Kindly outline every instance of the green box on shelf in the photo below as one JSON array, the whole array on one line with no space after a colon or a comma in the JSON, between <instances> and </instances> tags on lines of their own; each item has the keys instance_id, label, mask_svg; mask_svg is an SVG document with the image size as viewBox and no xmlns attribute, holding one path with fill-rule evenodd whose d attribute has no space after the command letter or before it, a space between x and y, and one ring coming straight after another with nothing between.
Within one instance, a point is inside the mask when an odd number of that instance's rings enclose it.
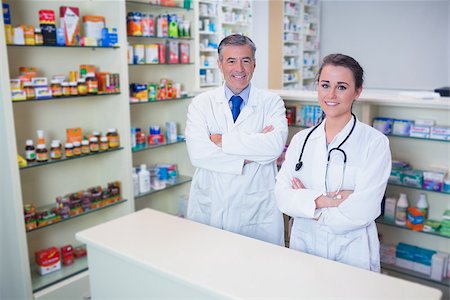
<instances>
[{"instance_id":1,"label":"green box on shelf","mask_svg":"<svg viewBox=\"0 0 450 300\"><path fill-rule=\"evenodd\" d=\"M389 178L389 183L396 184L402 184L402 178L401 180L402 171L397 169L392 169Z\"/></svg>"},{"instance_id":2,"label":"green box on shelf","mask_svg":"<svg viewBox=\"0 0 450 300\"><path fill-rule=\"evenodd\" d=\"M418 188L422 188L423 180L423 175L422 171L414 170L407 170L409 171L405 171L401 172L401 184Z\"/></svg>"}]
</instances>

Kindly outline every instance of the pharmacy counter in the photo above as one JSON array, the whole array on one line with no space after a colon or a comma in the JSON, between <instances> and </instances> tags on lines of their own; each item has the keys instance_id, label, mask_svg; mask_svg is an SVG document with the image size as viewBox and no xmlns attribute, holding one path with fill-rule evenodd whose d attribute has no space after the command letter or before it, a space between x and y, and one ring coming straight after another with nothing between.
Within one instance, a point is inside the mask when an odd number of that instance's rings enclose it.
<instances>
[{"instance_id":1,"label":"pharmacy counter","mask_svg":"<svg viewBox=\"0 0 450 300\"><path fill-rule=\"evenodd\" d=\"M91 287L93 299L131 299L135 298L182 299L301 299L325 298L356 299L440 299L442 293L438 290L379 274L359 269L256 240L148 209L145 209L78 233L77 239L87 244Z\"/></svg>"}]
</instances>

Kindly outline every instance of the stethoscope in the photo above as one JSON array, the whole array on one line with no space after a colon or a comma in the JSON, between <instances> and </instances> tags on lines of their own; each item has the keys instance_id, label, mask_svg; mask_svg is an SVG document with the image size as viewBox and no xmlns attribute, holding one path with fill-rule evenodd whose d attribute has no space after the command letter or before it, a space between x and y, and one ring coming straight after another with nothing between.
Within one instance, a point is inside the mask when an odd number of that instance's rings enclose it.
<instances>
[{"instance_id":1,"label":"stethoscope","mask_svg":"<svg viewBox=\"0 0 450 300\"><path fill-rule=\"evenodd\" d=\"M342 142L336 147L329 150L327 158L327 162L325 174L325 191L323 195L328 195L327 177L328 173L328 169L330 162L331 155L334 150L342 154L343 160L343 165L342 178L339 186L337 190L334 194L332 198L335 199L339 199L341 198L339 194L343 185L347 159L347 156L344 150L341 149L341 147L348 139L351 135L355 127L356 123L356 117L352 112L353 122L354 120L352 127L350 131ZM311 134L320 126L324 119L322 119L320 123L315 126L307 135L303 144L301 152L299 157L298 162L295 167L295 171L299 171L303 165L302 158L306 144Z\"/></svg>"}]
</instances>

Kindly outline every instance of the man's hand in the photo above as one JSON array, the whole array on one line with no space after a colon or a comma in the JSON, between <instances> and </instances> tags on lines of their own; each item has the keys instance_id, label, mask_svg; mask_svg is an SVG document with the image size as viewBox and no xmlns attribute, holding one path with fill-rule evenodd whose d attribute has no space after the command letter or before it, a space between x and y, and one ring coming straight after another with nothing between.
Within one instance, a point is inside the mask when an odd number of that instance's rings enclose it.
<instances>
[{"instance_id":1,"label":"man's hand","mask_svg":"<svg viewBox=\"0 0 450 300\"><path fill-rule=\"evenodd\" d=\"M219 147L222 147L222 134L211 134L210 136L210 140L214 143Z\"/></svg>"},{"instance_id":2,"label":"man's hand","mask_svg":"<svg viewBox=\"0 0 450 300\"><path fill-rule=\"evenodd\" d=\"M302 182L298 178L294 177L291 181L291 185L293 189L305 189L305 187Z\"/></svg>"},{"instance_id":3,"label":"man's hand","mask_svg":"<svg viewBox=\"0 0 450 300\"><path fill-rule=\"evenodd\" d=\"M222 134L210 134L210 140L219 147L222 147ZM264 127L261 133L268 133L274 130L274 129L273 125L269 125L265 127ZM246 160L245 159L244 164L248 164L253 162L254 161Z\"/></svg>"},{"instance_id":4,"label":"man's hand","mask_svg":"<svg viewBox=\"0 0 450 300\"><path fill-rule=\"evenodd\" d=\"M265 127L264 127L261 133L265 134L266 133L273 131L274 129L273 125L269 125Z\"/></svg>"}]
</instances>

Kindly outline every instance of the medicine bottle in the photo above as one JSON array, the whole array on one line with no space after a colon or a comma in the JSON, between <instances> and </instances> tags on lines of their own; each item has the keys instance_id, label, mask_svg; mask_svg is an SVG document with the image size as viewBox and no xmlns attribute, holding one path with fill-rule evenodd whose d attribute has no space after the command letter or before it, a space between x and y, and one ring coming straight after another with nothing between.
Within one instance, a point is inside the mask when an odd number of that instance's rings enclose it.
<instances>
[{"instance_id":1,"label":"medicine bottle","mask_svg":"<svg viewBox=\"0 0 450 300\"><path fill-rule=\"evenodd\" d=\"M73 152L75 156L77 156L81 155L82 151L81 153L81 143L77 141L73 142Z\"/></svg>"},{"instance_id":2,"label":"medicine bottle","mask_svg":"<svg viewBox=\"0 0 450 300\"><path fill-rule=\"evenodd\" d=\"M88 73L86 76L86 82L87 86L88 94L97 94L98 92L98 81L94 74L95 73Z\"/></svg>"},{"instance_id":3,"label":"medicine bottle","mask_svg":"<svg viewBox=\"0 0 450 300\"><path fill-rule=\"evenodd\" d=\"M34 31L35 45L43 45L43 36L40 28L36 28Z\"/></svg>"},{"instance_id":4,"label":"medicine bottle","mask_svg":"<svg viewBox=\"0 0 450 300\"><path fill-rule=\"evenodd\" d=\"M77 89L78 89L78 93L80 96L84 96L87 95L88 91L87 84L86 85L86 80L85 78L81 78L76 82L78 82Z\"/></svg>"},{"instance_id":5,"label":"medicine bottle","mask_svg":"<svg viewBox=\"0 0 450 300\"><path fill-rule=\"evenodd\" d=\"M65 146L65 154L66 158L70 158L74 156L73 148L73 144L71 143L66 143Z\"/></svg>"},{"instance_id":6,"label":"medicine bottle","mask_svg":"<svg viewBox=\"0 0 450 300\"><path fill-rule=\"evenodd\" d=\"M426 194L422 193L421 193L417 202L416 207L423 213L424 219L427 219L428 217L428 210L429 206L427 201Z\"/></svg>"},{"instance_id":7,"label":"medicine bottle","mask_svg":"<svg viewBox=\"0 0 450 300\"><path fill-rule=\"evenodd\" d=\"M26 140L25 154L27 162L32 162L36 161L36 150L33 143L33 140Z\"/></svg>"},{"instance_id":8,"label":"medicine bottle","mask_svg":"<svg viewBox=\"0 0 450 300\"><path fill-rule=\"evenodd\" d=\"M99 142L101 136L100 132L94 131L93 133L92 131L92 136L98 137L97 138Z\"/></svg>"},{"instance_id":9,"label":"medicine bottle","mask_svg":"<svg viewBox=\"0 0 450 300\"><path fill-rule=\"evenodd\" d=\"M63 94L62 86L60 82L57 80L52 80L51 83L52 96L55 97L61 97Z\"/></svg>"},{"instance_id":10,"label":"medicine bottle","mask_svg":"<svg viewBox=\"0 0 450 300\"><path fill-rule=\"evenodd\" d=\"M24 85L24 90L26 95L26 99L29 100L34 99L36 98L35 89L34 85L30 82L25 82Z\"/></svg>"},{"instance_id":11,"label":"medicine bottle","mask_svg":"<svg viewBox=\"0 0 450 300\"><path fill-rule=\"evenodd\" d=\"M44 162L48 161L48 151L45 145L46 144L38 144L37 147L36 154L36 158L37 162Z\"/></svg>"},{"instance_id":12,"label":"medicine bottle","mask_svg":"<svg viewBox=\"0 0 450 300\"><path fill-rule=\"evenodd\" d=\"M84 154L88 154L90 153L90 149L89 142L88 140L83 140L81 143L81 153Z\"/></svg>"},{"instance_id":13,"label":"medicine bottle","mask_svg":"<svg viewBox=\"0 0 450 300\"><path fill-rule=\"evenodd\" d=\"M402 193L401 193L398 202L397 200L396 211L395 223L398 225L402 225L402 226L406 225L407 214L408 202L406 194Z\"/></svg>"},{"instance_id":14,"label":"medicine bottle","mask_svg":"<svg viewBox=\"0 0 450 300\"><path fill-rule=\"evenodd\" d=\"M103 136L103 137L100 138L100 142L99 149L101 151L106 151L110 148L109 147L108 137Z\"/></svg>"},{"instance_id":15,"label":"medicine bottle","mask_svg":"<svg viewBox=\"0 0 450 300\"><path fill-rule=\"evenodd\" d=\"M99 150L99 145L98 138L94 136L89 138L90 146L90 151L93 152L98 152Z\"/></svg>"},{"instance_id":16,"label":"medicine bottle","mask_svg":"<svg viewBox=\"0 0 450 300\"><path fill-rule=\"evenodd\" d=\"M71 94L70 87L68 82L63 82L62 84L61 82L63 96L70 96Z\"/></svg>"},{"instance_id":17,"label":"medicine bottle","mask_svg":"<svg viewBox=\"0 0 450 300\"><path fill-rule=\"evenodd\" d=\"M60 141L56 140L53 140L51 144L50 157L53 160L61 159L62 155L62 147Z\"/></svg>"},{"instance_id":18,"label":"medicine bottle","mask_svg":"<svg viewBox=\"0 0 450 300\"><path fill-rule=\"evenodd\" d=\"M107 136L109 143L109 148L118 148L120 145L120 141L119 136L116 129L112 128L111 128L109 129L108 130Z\"/></svg>"},{"instance_id":19,"label":"medicine bottle","mask_svg":"<svg viewBox=\"0 0 450 300\"><path fill-rule=\"evenodd\" d=\"M76 96L78 95L77 82L71 82L69 83L70 91L70 95L72 96Z\"/></svg>"}]
</instances>

